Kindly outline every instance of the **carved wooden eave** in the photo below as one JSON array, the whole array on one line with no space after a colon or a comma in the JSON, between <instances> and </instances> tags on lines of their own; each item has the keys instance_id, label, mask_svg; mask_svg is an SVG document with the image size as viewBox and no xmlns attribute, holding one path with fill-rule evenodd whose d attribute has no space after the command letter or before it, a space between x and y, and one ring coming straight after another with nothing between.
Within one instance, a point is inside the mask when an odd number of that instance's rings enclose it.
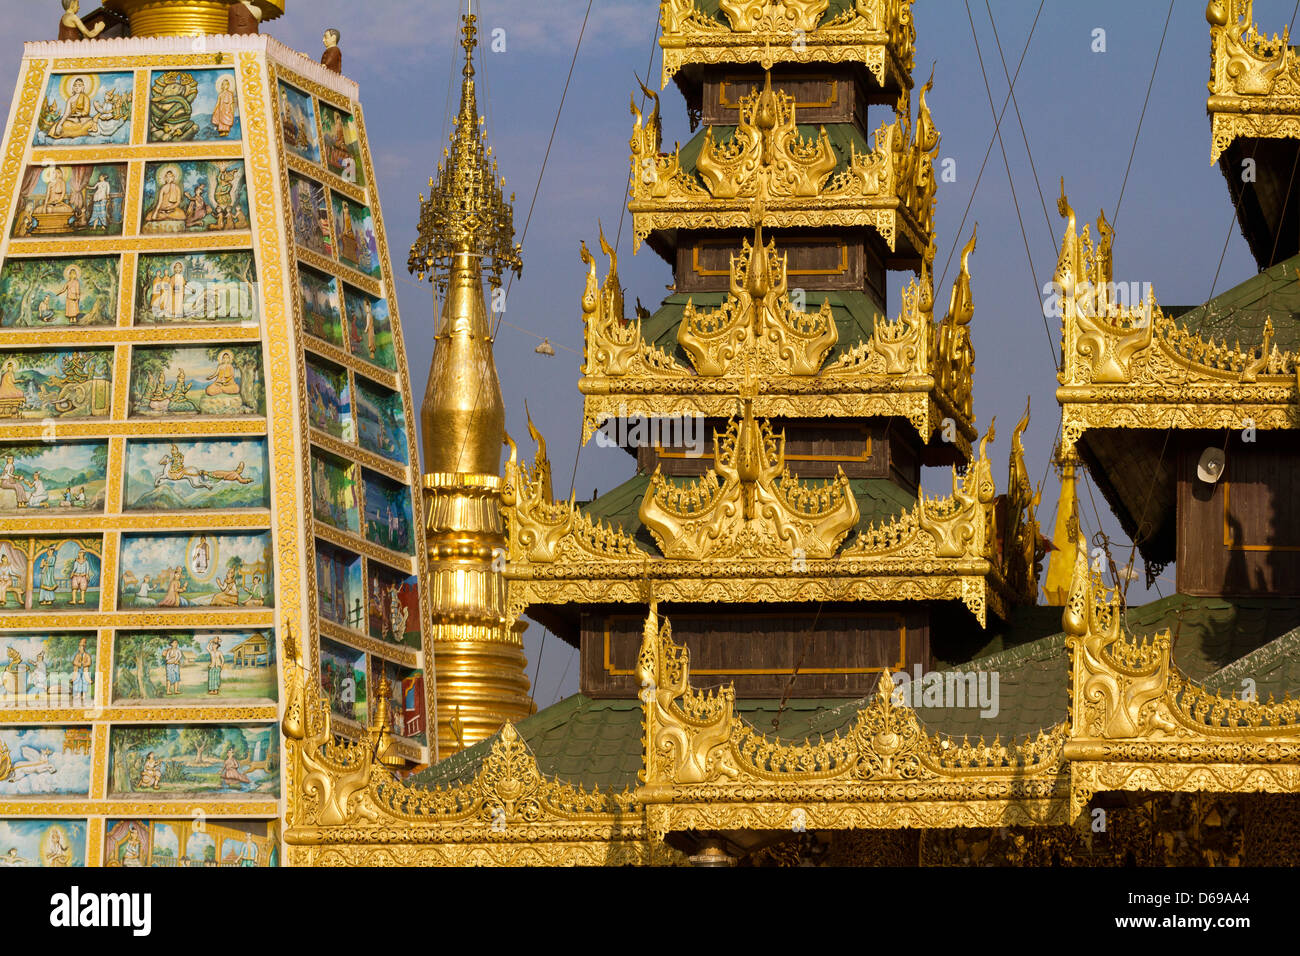
<instances>
[{"instance_id":1,"label":"carved wooden eave","mask_svg":"<svg viewBox=\"0 0 1300 956\"><path fill-rule=\"evenodd\" d=\"M968 327L974 312L968 261L976 243L974 233L964 249L947 314L936 323L930 265L934 247L927 251L920 278L903 290L899 318L878 323L870 339L853 345L834 361L825 361L838 336L827 300L815 311L794 308L788 289L785 257L776 252L774 242L762 243L762 210L754 210L756 239L730 260L730 295L718 309L705 313L688 302L677 337L691 361L689 366L644 340L640 319L626 318L615 255L601 234L601 244L611 262L606 279L600 284L594 258L584 244L580 253L588 271L582 303L585 332L584 362L579 387L584 395L584 444L608 420L627 417L668 418L691 416L722 418L732 415L746 382L758 378L764 386L754 397L755 415L768 418L895 417L908 420L928 444L950 419L956 427L948 436L968 461L976 434L973 409L974 352Z\"/></svg>"},{"instance_id":2,"label":"carved wooden eave","mask_svg":"<svg viewBox=\"0 0 1300 956\"><path fill-rule=\"evenodd\" d=\"M633 213L634 250L656 230L750 228L753 203L761 202L766 210L764 224L774 228L873 228L881 235L890 251L905 259L920 260L928 249L933 231L936 186L933 164L940 138L925 100L930 82L920 92L918 116L913 130L909 95L901 95L896 118L878 128L870 152L860 153L854 148L845 167L836 173L837 162L824 128L814 140L804 140L798 130L793 96L772 87L770 73L765 87L740 98L739 121L730 140L715 143L713 128L709 126L692 174L681 168L680 146L663 153L658 97L646 122L633 103L636 122L631 143L631 178L628 210Z\"/></svg>"},{"instance_id":3,"label":"carved wooden eave","mask_svg":"<svg viewBox=\"0 0 1300 956\"><path fill-rule=\"evenodd\" d=\"M636 797L645 807L648 824L655 838L690 830L709 832L1029 826L1067 823L1068 781L1060 760L1066 732L1063 724L1017 741L958 740L927 733L914 711L902 701L888 672L882 676L876 694L845 732L816 742L789 743L761 734L734 714L733 687L704 692L691 687L687 648L673 642L669 622L660 623L652 605L638 659L644 711L644 769Z\"/></svg>"},{"instance_id":4,"label":"carved wooden eave","mask_svg":"<svg viewBox=\"0 0 1300 956\"><path fill-rule=\"evenodd\" d=\"M628 793L615 794L586 789L543 776L532 753L509 722L501 729L475 776L465 784L433 789L413 787L399 782L387 765L403 763L392 755L387 728L387 696L382 687L374 723L361 740L353 741L334 736L327 702L315 682L307 680L299 660L283 724L293 785L288 803L285 838L290 866L468 866L573 865L596 866L670 864L679 860L676 852L650 837L643 810Z\"/></svg>"},{"instance_id":5,"label":"carved wooden eave","mask_svg":"<svg viewBox=\"0 0 1300 956\"><path fill-rule=\"evenodd\" d=\"M513 444L506 468L503 501L508 543L505 575L509 582L508 615L515 617L534 605L645 603L650 590L664 603L802 603L812 601L961 601L984 626L990 612L1005 619L1009 605L1037 592L1037 565L1017 561L1031 533L1037 539L1033 499L1014 494L1008 546L999 553L995 486L987 451L992 429L963 477L954 472L952 496L941 498L922 497L910 511L845 540L834 483L793 496L818 505L784 511L782 524L799 527L799 534L747 535L747 509L735 507L723 528L701 522L694 546L680 549L686 556L666 557L650 551L620 528L594 521L572 501L556 502L549 495L549 465L541 449L532 469L518 461ZM698 543L700 537L736 545L715 551ZM669 493L651 483L645 500ZM712 495L723 495L727 483L717 481ZM779 489L770 498L792 499ZM834 523L829 536L823 518Z\"/></svg>"},{"instance_id":6,"label":"carved wooden eave","mask_svg":"<svg viewBox=\"0 0 1300 956\"><path fill-rule=\"evenodd\" d=\"M759 63L770 69L774 64L859 63L869 71L882 89L893 91L910 88L914 57L915 34L910 0L856 0L852 8L832 17L826 15L829 0L725 0L720 4L725 23L700 12L692 0L661 0L661 47L663 51L663 86L686 66Z\"/></svg>"},{"instance_id":7,"label":"carved wooden eave","mask_svg":"<svg viewBox=\"0 0 1300 956\"><path fill-rule=\"evenodd\" d=\"M1253 0L1212 0L1207 9L1211 38L1211 74L1207 107L1212 126L1212 163L1217 163L1223 152L1238 138L1300 139L1300 66L1286 30L1281 36L1261 34L1253 21Z\"/></svg>"},{"instance_id":8,"label":"carved wooden eave","mask_svg":"<svg viewBox=\"0 0 1300 956\"><path fill-rule=\"evenodd\" d=\"M1063 324L1063 364L1056 396L1062 407L1062 454L1069 455L1087 430L1103 428L1178 429L1300 429L1300 372L1294 352L1281 352L1272 341L1272 323L1266 326L1262 345L1247 348L1216 341L1187 330L1161 311L1151 291L1144 302L1122 303L1116 295L1111 257L1112 231L1103 214L1098 218L1098 240L1095 247L1087 224L1077 232L1075 214L1063 192L1057 206L1067 223L1056 274Z\"/></svg>"},{"instance_id":9,"label":"carved wooden eave","mask_svg":"<svg viewBox=\"0 0 1300 956\"><path fill-rule=\"evenodd\" d=\"M1071 817L1077 816L1095 794L1110 791L1206 793L1300 793L1300 702L1289 697L1265 702L1213 694L1190 681L1171 660L1172 637L1169 631L1140 640L1125 632L1121 602L1090 572L1084 552L1080 551L1064 620L1071 660L1070 735L1063 754L1070 763Z\"/></svg>"}]
</instances>

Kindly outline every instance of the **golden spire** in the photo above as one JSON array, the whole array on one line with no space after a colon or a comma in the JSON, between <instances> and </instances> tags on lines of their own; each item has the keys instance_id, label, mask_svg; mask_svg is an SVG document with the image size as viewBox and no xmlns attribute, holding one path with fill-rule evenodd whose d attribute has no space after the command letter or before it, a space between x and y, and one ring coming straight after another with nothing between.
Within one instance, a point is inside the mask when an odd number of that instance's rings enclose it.
<instances>
[{"instance_id":1,"label":"golden spire","mask_svg":"<svg viewBox=\"0 0 1300 956\"><path fill-rule=\"evenodd\" d=\"M1061 478L1060 495L1058 501L1050 556L1044 583L1044 589L1047 605L1062 606L1067 603L1078 554L1085 550L1079 525L1077 491L1075 472L1077 459L1071 456L1058 460Z\"/></svg>"},{"instance_id":2,"label":"golden spire","mask_svg":"<svg viewBox=\"0 0 1300 956\"><path fill-rule=\"evenodd\" d=\"M218 35L227 33L229 7L235 0L104 0L103 7L129 16L131 36L190 36L207 34ZM286 0L255 0L255 4L262 11L262 23L283 15ZM88 9L93 5L83 2L83 9Z\"/></svg>"},{"instance_id":3,"label":"golden spire","mask_svg":"<svg viewBox=\"0 0 1300 956\"><path fill-rule=\"evenodd\" d=\"M418 237L412 248L408 267L423 280L427 274L447 292L435 337L434 354L421 414L425 473L498 475L506 412L492 353L492 338L483 296L482 277L486 270L493 286L499 286L503 271L521 272L520 246L514 242L513 211L503 192L478 118L472 60L477 41L476 17L469 13L462 18L465 55L461 104L455 128L427 200L423 198Z\"/></svg>"},{"instance_id":4,"label":"golden spire","mask_svg":"<svg viewBox=\"0 0 1300 956\"><path fill-rule=\"evenodd\" d=\"M462 17L465 54L460 109L436 176L429 181L431 192L429 198L420 197L422 206L417 239L411 250L407 268L423 281L427 274L442 288L446 282L438 267L447 268L458 253L468 253L478 259L480 268L488 274L494 288L500 285L503 272L509 271L518 276L522 271L521 246L514 242L513 207L514 195L504 198L504 180L498 178L496 162L480 128L483 123L477 109L474 77L473 54L477 44L476 16L470 13Z\"/></svg>"}]
</instances>

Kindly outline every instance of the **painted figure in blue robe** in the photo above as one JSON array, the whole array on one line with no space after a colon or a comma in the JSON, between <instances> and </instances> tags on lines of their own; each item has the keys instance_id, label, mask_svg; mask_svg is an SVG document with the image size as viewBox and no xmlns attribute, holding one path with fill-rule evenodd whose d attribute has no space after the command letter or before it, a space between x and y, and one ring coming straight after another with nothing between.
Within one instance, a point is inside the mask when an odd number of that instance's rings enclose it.
<instances>
[{"instance_id":1,"label":"painted figure in blue robe","mask_svg":"<svg viewBox=\"0 0 1300 956\"><path fill-rule=\"evenodd\" d=\"M54 604L57 593L57 551L55 545L50 545L42 557L39 565L40 575L40 605L49 606Z\"/></svg>"}]
</instances>

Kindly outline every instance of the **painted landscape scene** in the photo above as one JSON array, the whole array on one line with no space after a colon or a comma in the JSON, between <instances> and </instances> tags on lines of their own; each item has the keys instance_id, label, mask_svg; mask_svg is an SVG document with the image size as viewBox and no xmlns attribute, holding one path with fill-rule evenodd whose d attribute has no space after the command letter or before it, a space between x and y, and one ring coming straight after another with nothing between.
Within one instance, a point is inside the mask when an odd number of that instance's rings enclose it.
<instances>
[{"instance_id":1,"label":"painted landscape scene","mask_svg":"<svg viewBox=\"0 0 1300 956\"><path fill-rule=\"evenodd\" d=\"M370 383L357 375L357 422L361 446L394 461L404 464L409 462L406 434L404 404L400 394Z\"/></svg>"},{"instance_id":2,"label":"painted landscape scene","mask_svg":"<svg viewBox=\"0 0 1300 956\"><path fill-rule=\"evenodd\" d=\"M326 167L333 173L348 182L364 186L365 178L360 139L355 118L351 115L340 111L322 101L320 107L322 134L322 151Z\"/></svg>"},{"instance_id":3,"label":"painted landscape scene","mask_svg":"<svg viewBox=\"0 0 1300 956\"><path fill-rule=\"evenodd\" d=\"M257 323L259 312L256 271L253 256L248 252L204 252L186 255L146 255L139 257L135 319L135 325L171 325L189 323Z\"/></svg>"},{"instance_id":4,"label":"painted landscape scene","mask_svg":"<svg viewBox=\"0 0 1300 956\"><path fill-rule=\"evenodd\" d=\"M155 347L134 349L131 376L132 414L138 416L152 417L191 416L234 417L265 414L265 409L260 347L254 346L209 346L177 348Z\"/></svg>"},{"instance_id":5,"label":"painted landscape scene","mask_svg":"<svg viewBox=\"0 0 1300 956\"><path fill-rule=\"evenodd\" d=\"M83 820L0 819L0 867L82 867L86 865L87 823Z\"/></svg>"},{"instance_id":6,"label":"painted landscape scene","mask_svg":"<svg viewBox=\"0 0 1300 956\"><path fill-rule=\"evenodd\" d=\"M413 521L410 489L368 471L363 471L365 510L365 537L373 543L393 551L408 553L412 552L412 540L411 527Z\"/></svg>"},{"instance_id":7,"label":"painted landscape scene","mask_svg":"<svg viewBox=\"0 0 1300 956\"><path fill-rule=\"evenodd\" d=\"M319 138L312 98L280 80L279 86L280 104L280 115L286 148L308 161L320 164Z\"/></svg>"},{"instance_id":8,"label":"painted landscape scene","mask_svg":"<svg viewBox=\"0 0 1300 956\"><path fill-rule=\"evenodd\" d=\"M0 671L0 709L66 709L91 707L103 703L96 697L96 680L97 638L95 632L51 633L11 633L0 636L0 646L4 662Z\"/></svg>"},{"instance_id":9,"label":"painted landscape scene","mask_svg":"<svg viewBox=\"0 0 1300 956\"><path fill-rule=\"evenodd\" d=\"M116 796L127 795L151 798L221 798L272 799L279 796L279 734L276 725L155 725L113 726L110 738L109 793Z\"/></svg>"},{"instance_id":10,"label":"painted landscape scene","mask_svg":"<svg viewBox=\"0 0 1300 956\"><path fill-rule=\"evenodd\" d=\"M35 512L66 511L69 515L104 511L107 476L108 445L102 442L56 442L48 444L0 444L0 513L29 514Z\"/></svg>"},{"instance_id":11,"label":"painted landscape scene","mask_svg":"<svg viewBox=\"0 0 1300 956\"><path fill-rule=\"evenodd\" d=\"M9 610L32 610L48 612L98 610L100 605L102 536L94 535L86 538L63 538L21 537L0 538L0 613Z\"/></svg>"},{"instance_id":12,"label":"painted landscape scene","mask_svg":"<svg viewBox=\"0 0 1300 956\"><path fill-rule=\"evenodd\" d=\"M91 732L89 727L35 728L0 728L0 796L55 795L86 795L89 791L91 768Z\"/></svg>"},{"instance_id":13,"label":"painted landscape scene","mask_svg":"<svg viewBox=\"0 0 1300 956\"><path fill-rule=\"evenodd\" d=\"M305 332L339 347L344 346L339 294L337 280L301 265L299 271Z\"/></svg>"},{"instance_id":14,"label":"painted landscape scene","mask_svg":"<svg viewBox=\"0 0 1300 956\"><path fill-rule=\"evenodd\" d=\"M9 258L0 272L0 327L30 329L66 327L109 326L116 323L118 307L119 263L117 257L85 257L42 259Z\"/></svg>"},{"instance_id":15,"label":"painted landscape scene","mask_svg":"<svg viewBox=\"0 0 1300 956\"><path fill-rule=\"evenodd\" d=\"M315 518L343 531L360 533L360 519L357 492L357 465L314 451L311 455L313 474L313 512Z\"/></svg>"},{"instance_id":16,"label":"painted landscape scene","mask_svg":"<svg viewBox=\"0 0 1300 956\"><path fill-rule=\"evenodd\" d=\"M118 589L120 606L124 609L153 608L164 609L201 608L224 609L272 607L274 592L272 576L273 560L269 534L195 534L187 535L127 536L122 543Z\"/></svg>"},{"instance_id":17,"label":"painted landscape scene","mask_svg":"<svg viewBox=\"0 0 1300 956\"><path fill-rule=\"evenodd\" d=\"M311 425L340 440L354 442L355 436L350 386L346 370L322 360L310 359L306 362L306 375L309 421Z\"/></svg>"},{"instance_id":18,"label":"painted landscape scene","mask_svg":"<svg viewBox=\"0 0 1300 956\"><path fill-rule=\"evenodd\" d=\"M374 221L370 209L336 193L333 197L333 209L339 261L367 275L377 279L381 277L381 272Z\"/></svg>"},{"instance_id":19,"label":"painted landscape scene","mask_svg":"<svg viewBox=\"0 0 1300 956\"><path fill-rule=\"evenodd\" d=\"M130 510L166 511L176 510L262 508L270 505L266 445L263 439L237 440L215 440L166 442L134 441L127 446L125 509Z\"/></svg>"},{"instance_id":20,"label":"painted landscape scene","mask_svg":"<svg viewBox=\"0 0 1300 956\"><path fill-rule=\"evenodd\" d=\"M318 608L321 617L334 623L360 631L365 610L361 560L359 556L316 542L316 557Z\"/></svg>"},{"instance_id":21,"label":"painted landscape scene","mask_svg":"<svg viewBox=\"0 0 1300 956\"><path fill-rule=\"evenodd\" d=\"M113 701L124 704L184 703L194 705L235 705L272 703L278 698L274 633L268 630L119 631L115 638L113 657Z\"/></svg>"},{"instance_id":22,"label":"painted landscape scene","mask_svg":"<svg viewBox=\"0 0 1300 956\"><path fill-rule=\"evenodd\" d=\"M107 417L111 408L113 355L112 349L90 349L86 350L20 350L0 352L0 421L8 419L62 419Z\"/></svg>"},{"instance_id":23,"label":"painted landscape scene","mask_svg":"<svg viewBox=\"0 0 1300 956\"><path fill-rule=\"evenodd\" d=\"M372 296L345 285L344 294L350 351L354 355L391 371L397 371L396 354L388 304L385 299Z\"/></svg>"}]
</instances>

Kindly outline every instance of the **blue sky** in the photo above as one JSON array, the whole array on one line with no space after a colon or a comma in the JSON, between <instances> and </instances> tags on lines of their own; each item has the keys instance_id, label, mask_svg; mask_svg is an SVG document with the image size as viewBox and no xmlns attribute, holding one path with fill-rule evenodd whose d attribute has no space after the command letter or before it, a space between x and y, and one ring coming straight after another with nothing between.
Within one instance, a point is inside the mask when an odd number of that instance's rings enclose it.
<instances>
[{"instance_id":1,"label":"blue sky","mask_svg":"<svg viewBox=\"0 0 1300 956\"><path fill-rule=\"evenodd\" d=\"M918 81L936 67L930 105L942 137L939 156L956 160L957 182L940 184L938 196L939 269L979 222L979 246L972 259L977 420L981 433L996 414L1001 435L992 448L1001 484L1012 430L1029 394L1035 412L1026 438L1031 476L1043 476L1056 436L1055 374L1048 348L1057 348L1058 328L1043 329L1041 287L1051 279L1063 224L1054 207L1061 176L1082 222L1104 207L1115 227L1115 281L1151 282L1162 305L1198 303L1255 273L1220 172L1211 162L1206 97L1210 39L1202 2L1176 2L1127 180L1125 175L1169 5L1157 2L1046 0L1015 87L1024 133L1010 108L1001 127L1011 177L996 143L974 191L994 126L980 61L999 109L1008 89L995 37L1013 73L1039 4L1029 0L971 0L969 10L958 0L922 0L915 5ZM652 0L595 0L524 244L525 274L512 287L496 348L511 432L527 452L524 400L549 442L557 494L567 494L568 477L576 472L580 499L629 478L634 463L621 452L589 444L574 463L582 412L577 383L582 348L580 239L595 247L598 220L612 237L621 233L620 266L629 302L658 303L672 274L648 248L631 256L630 219L622 214L632 120L627 105L639 74L660 82L658 56L648 71L658 11ZM430 290L404 278L406 252L415 236L419 196L437 165L457 103L460 60L456 17L464 2L289 0L289 13L264 31L317 58L324 27L341 28L345 72L359 82L387 231L417 405L430 359L435 308ZM522 232L587 4L581 0L484 0L476 5L484 33L504 29L505 52L484 54L478 92L500 171L517 195L516 224ZM547 637L536 694L540 707L577 690L577 666L567 645ZM671 85L663 94L666 141L690 138L681 98ZM1269 33L1292 19L1294 1L1256 0L1255 18ZM22 30L0 34L0 64L15 76ZM0 22L29 23L31 0L0 0ZM1049 530L1056 501L1055 481L1049 477L1039 514ZM525 636L533 674L543 630L533 624ZM932 468L924 483L937 492L950 489L948 474ZM908 276L890 275L891 312ZM1084 491L1085 531L1096 531L1092 502ZM1107 532L1124 539L1094 490ZM533 352L544 335L557 349L552 359ZM1008 178L1019 203L1030 254L1026 252ZM1105 30L1106 52L1092 52L1095 29ZM935 297L946 303L955 259ZM51 2L47 35L53 37L59 10ZM1172 591L1172 566L1160 587ZM878 107L872 128L886 117Z\"/></svg>"}]
</instances>

